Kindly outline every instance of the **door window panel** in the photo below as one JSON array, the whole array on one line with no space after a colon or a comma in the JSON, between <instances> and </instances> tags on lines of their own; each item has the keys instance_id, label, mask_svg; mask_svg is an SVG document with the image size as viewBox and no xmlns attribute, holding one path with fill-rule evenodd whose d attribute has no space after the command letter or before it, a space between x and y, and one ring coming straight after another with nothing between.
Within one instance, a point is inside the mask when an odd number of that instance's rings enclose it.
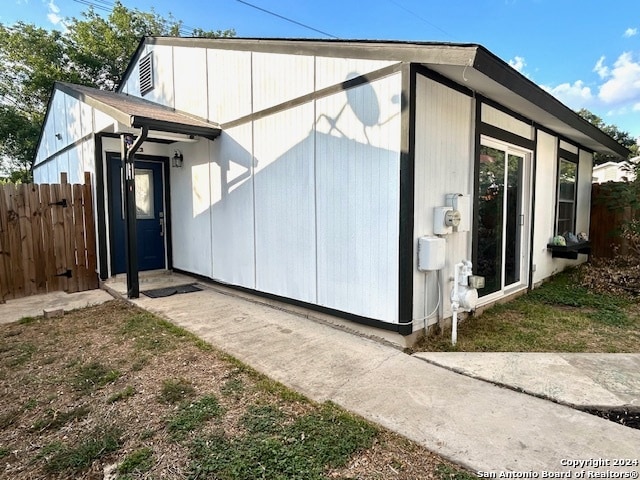
<instances>
[{"instance_id":1,"label":"door window panel","mask_svg":"<svg viewBox=\"0 0 640 480\"><path fill-rule=\"evenodd\" d=\"M135 188L136 214L138 219L155 219L154 210L153 174L153 171L149 169L139 169L135 168Z\"/></svg>"}]
</instances>

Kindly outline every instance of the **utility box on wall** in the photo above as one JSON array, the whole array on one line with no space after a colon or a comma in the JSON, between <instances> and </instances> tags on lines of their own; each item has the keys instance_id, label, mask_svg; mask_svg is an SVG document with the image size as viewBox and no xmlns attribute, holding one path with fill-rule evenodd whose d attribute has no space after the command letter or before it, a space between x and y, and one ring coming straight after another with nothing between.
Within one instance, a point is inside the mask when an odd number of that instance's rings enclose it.
<instances>
[{"instance_id":1,"label":"utility box on wall","mask_svg":"<svg viewBox=\"0 0 640 480\"><path fill-rule=\"evenodd\" d=\"M458 211L460 214L460 220L455 230L457 232L466 232L471 230L471 199L469 194L448 194L446 197L446 205L450 206L454 210Z\"/></svg>"},{"instance_id":2,"label":"utility box on wall","mask_svg":"<svg viewBox=\"0 0 640 480\"><path fill-rule=\"evenodd\" d=\"M446 242L444 238L423 236L418 239L418 269L421 271L435 271L444 268L446 256Z\"/></svg>"}]
</instances>

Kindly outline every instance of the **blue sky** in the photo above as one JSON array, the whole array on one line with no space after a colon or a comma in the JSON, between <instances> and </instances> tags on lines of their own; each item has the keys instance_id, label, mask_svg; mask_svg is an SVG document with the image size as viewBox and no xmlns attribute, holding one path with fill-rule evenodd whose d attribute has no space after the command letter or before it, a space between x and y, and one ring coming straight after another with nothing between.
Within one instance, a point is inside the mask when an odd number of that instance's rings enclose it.
<instances>
[{"instance_id":1,"label":"blue sky","mask_svg":"<svg viewBox=\"0 0 640 480\"><path fill-rule=\"evenodd\" d=\"M636 137L640 137L640 17L636 0L618 0L614 3L594 0L323 0L245 0L250 3L342 39L382 39L480 43L574 109L586 108ZM148 11L152 8L161 15L172 14L187 26L208 29L235 29L239 37L304 37L327 38L318 33L270 15L236 0L122 0L127 7ZM6 25L20 20L49 28L63 28L63 18L79 15L88 6L73 0L1 0L0 21ZM113 0L82 0L108 6Z\"/></svg>"}]
</instances>

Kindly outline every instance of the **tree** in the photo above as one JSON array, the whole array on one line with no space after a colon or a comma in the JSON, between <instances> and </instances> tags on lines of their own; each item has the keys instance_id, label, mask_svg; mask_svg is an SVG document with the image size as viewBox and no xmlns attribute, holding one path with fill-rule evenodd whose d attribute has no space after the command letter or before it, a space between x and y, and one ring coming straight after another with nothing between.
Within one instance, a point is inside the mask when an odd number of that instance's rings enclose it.
<instances>
[{"instance_id":1,"label":"tree","mask_svg":"<svg viewBox=\"0 0 640 480\"><path fill-rule=\"evenodd\" d=\"M628 132L620 130L616 125L611 124L607 124L598 116L584 108L576 112L582 117L606 133L619 143L631 151L631 157L639 155L639 147L635 138ZM598 165L609 161L618 162L621 160L617 156L598 153L594 153L594 164Z\"/></svg>"},{"instance_id":2,"label":"tree","mask_svg":"<svg viewBox=\"0 0 640 480\"><path fill-rule=\"evenodd\" d=\"M114 91L119 86L124 72L142 37L147 36L180 36L184 31L183 24L171 16L164 18L153 11L145 12L127 8L117 0L110 14L104 19L91 8L78 18L68 19L65 32L45 29L21 22L8 26L0 24L0 121L0 169L8 172L12 178L29 181L32 162L47 104L55 81L71 82ZM210 31L198 28L191 32L192 36L209 38L235 36L234 30Z\"/></svg>"}]
</instances>

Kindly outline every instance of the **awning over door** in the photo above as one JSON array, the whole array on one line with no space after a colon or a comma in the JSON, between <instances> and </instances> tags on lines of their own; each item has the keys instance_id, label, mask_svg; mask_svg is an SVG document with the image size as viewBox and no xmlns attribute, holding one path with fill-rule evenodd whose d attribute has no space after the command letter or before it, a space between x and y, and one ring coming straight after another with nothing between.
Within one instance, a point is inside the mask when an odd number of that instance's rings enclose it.
<instances>
[{"instance_id":1,"label":"awning over door","mask_svg":"<svg viewBox=\"0 0 640 480\"><path fill-rule=\"evenodd\" d=\"M67 83L57 82L55 88L95 108L111 117L120 124L127 128L141 128L146 126L149 130L151 138L154 132L165 132L204 137L212 140L219 136L222 129L216 124L203 119L188 115L165 106L137 97L111 91L99 90L94 88Z\"/></svg>"}]
</instances>

